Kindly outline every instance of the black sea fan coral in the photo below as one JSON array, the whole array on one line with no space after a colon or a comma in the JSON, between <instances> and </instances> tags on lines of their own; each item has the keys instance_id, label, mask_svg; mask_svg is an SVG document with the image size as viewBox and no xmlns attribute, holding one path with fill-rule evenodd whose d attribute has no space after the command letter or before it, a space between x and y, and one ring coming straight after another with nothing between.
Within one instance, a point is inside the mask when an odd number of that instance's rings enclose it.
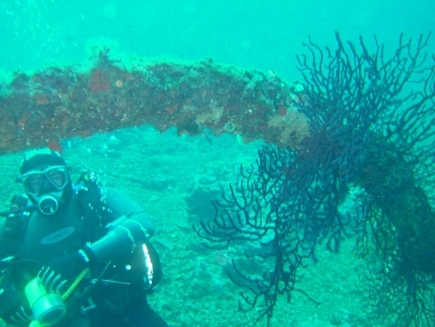
<instances>
[{"instance_id":1,"label":"black sea fan coral","mask_svg":"<svg viewBox=\"0 0 435 327\"><path fill-rule=\"evenodd\" d=\"M401 142L404 147L401 151L417 150L413 146L433 136L432 123L435 119L431 114L434 92L434 67L422 68L426 58L421 52L427 44L428 38L420 38L414 46L412 41L404 42L402 36L394 55L390 58L386 58L383 46L376 43L374 51L370 52L361 38L358 47L349 42L345 45L336 33L337 49L333 51L327 47L323 50L311 41L305 45L311 55L298 56L299 70L302 74L306 87L305 96L307 100L301 109L309 121L310 129L310 136L304 140L304 144L311 151L310 156L323 171L330 169L339 169L341 178L348 181L358 174L366 161L367 153L375 144L379 147L385 147L388 142Z\"/></svg>"},{"instance_id":2,"label":"black sea fan coral","mask_svg":"<svg viewBox=\"0 0 435 327\"><path fill-rule=\"evenodd\" d=\"M290 184L287 180L288 167L294 162L295 156L294 152L279 149L272 147L264 147L259 153L257 164L247 169L241 167L241 175L235 184L230 186L229 192L223 194L222 199L214 201L216 212L214 220L210 223L201 223L201 229L196 229L199 235L215 246L233 246L240 247L244 255L240 260L233 261L229 276L235 284L247 289L246 293L241 294L243 300L240 304L241 310L249 310L257 306L259 310L258 320L266 316L269 323L275 304L280 294L285 294L289 302L293 291L299 291L310 297L305 292L296 288L297 270L311 254L312 247L305 244L308 240L302 227L304 220L298 207L301 202L290 196L296 192L287 188ZM253 267L259 268L254 273Z\"/></svg>"},{"instance_id":3,"label":"black sea fan coral","mask_svg":"<svg viewBox=\"0 0 435 327\"><path fill-rule=\"evenodd\" d=\"M363 277L369 289L366 302L376 319L394 321L396 325L430 326L434 324L435 304L433 300L435 263L435 227L434 200L430 193L434 189L435 127L435 61L422 53L428 42L428 37L406 41L400 36L398 48L388 57L384 48L376 39L372 50L360 39L360 44L346 43L336 34L337 49L321 48L310 40L306 46L308 54L298 56L298 67L303 77L305 89L299 110L304 114L309 124L309 134L291 151L268 147L260 151L256 167L242 171L241 178L215 203L216 215L214 221L197 230L198 234L209 241L209 246L220 244L226 247L240 246L239 240L250 244L260 253L243 260L260 260L266 268L254 271L245 269L242 258L234 263L230 276L234 282L248 290L242 297L248 309L261 305L260 318L266 317L269 325L277 297L284 293L290 302L292 291L302 291L296 287L298 268L316 259L316 248L323 243L333 252L339 251L341 239L354 236L358 251L371 258L369 268ZM344 211L342 205L348 206L351 197L353 209Z\"/></svg>"}]
</instances>

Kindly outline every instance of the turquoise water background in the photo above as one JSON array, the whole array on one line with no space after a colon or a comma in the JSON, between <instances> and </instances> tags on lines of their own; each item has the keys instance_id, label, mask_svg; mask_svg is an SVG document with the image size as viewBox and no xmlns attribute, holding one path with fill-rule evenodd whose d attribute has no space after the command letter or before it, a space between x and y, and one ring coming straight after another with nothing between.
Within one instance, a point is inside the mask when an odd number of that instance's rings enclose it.
<instances>
[{"instance_id":1,"label":"turquoise water background","mask_svg":"<svg viewBox=\"0 0 435 327\"><path fill-rule=\"evenodd\" d=\"M243 0L219 1L122 0L117 1L81 0L0 0L0 81L18 71L31 72L49 67L87 63L94 46L109 46L116 57L127 60L131 57L194 61L210 57L216 62L243 68L270 71L288 81L298 80L295 55L303 51L302 43L310 36L316 44L334 46L334 32L338 31L344 39L357 43L360 34L372 45L373 34L391 51L395 51L401 32L407 39L429 34L435 26L435 0L406 1L402 0L343 1L335 0L315 1ZM241 163L248 165L254 163L259 143L244 145L233 136L213 137L178 137L173 130L162 135L151 128L141 127L113 133L101 134L89 139L63 140L65 158L72 167L74 176L85 166L101 173L107 185L117 187L139 201L153 218L157 231L155 239L164 264L165 278L151 301L153 307L175 327L205 326L209 327L252 326L257 312L241 313L237 311L238 291L223 271L223 266L236 255L230 252L206 251L198 246L200 241L190 226L198 223L198 217L189 216L188 211L211 186L232 184ZM296 291L291 306L282 298L278 304L270 326L290 327L377 326L368 320L359 300L357 271L367 263L356 259L352 251L353 243L345 241L338 255L319 250L319 262L303 270L304 277L298 286L323 305L318 307ZM0 156L0 193L3 209L7 208L10 195L21 192L21 186L12 182L16 177L21 159L17 154ZM435 54L435 34L427 50Z\"/></svg>"},{"instance_id":2,"label":"turquoise water background","mask_svg":"<svg viewBox=\"0 0 435 327\"><path fill-rule=\"evenodd\" d=\"M344 38L356 41L360 34L370 41L374 34L388 47L395 48L400 33L404 32L407 37L417 37L420 33L427 34L435 25L435 5L433 0L406 1L402 0L343 1L337 0L308 0L302 1L266 0L199 1L139 0L110 1L90 0L1 0L0 5L0 70L7 73L18 70L26 71L44 68L48 66L78 63L85 61L89 55L89 48L93 45L102 43L117 47L118 51L126 56L179 58L185 60L199 60L209 56L217 62L265 71L270 70L284 78L293 80L299 78L295 70L295 54L301 52L301 45L310 35L317 44L333 44L335 31L340 32Z\"/></svg>"}]
</instances>

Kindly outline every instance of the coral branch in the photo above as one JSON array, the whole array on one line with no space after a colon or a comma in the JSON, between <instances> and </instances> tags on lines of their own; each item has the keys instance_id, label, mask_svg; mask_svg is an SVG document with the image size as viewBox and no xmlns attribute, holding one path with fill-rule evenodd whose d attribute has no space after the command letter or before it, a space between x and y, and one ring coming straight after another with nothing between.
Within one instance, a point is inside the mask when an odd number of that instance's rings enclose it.
<instances>
[{"instance_id":1,"label":"coral branch","mask_svg":"<svg viewBox=\"0 0 435 327\"><path fill-rule=\"evenodd\" d=\"M259 319L264 318L270 323L277 297L284 293L290 302L292 292L296 291L297 269L316 257L316 250L321 244L333 252L339 252L342 239L354 236L360 253L370 254L374 261L373 266L365 275L369 292L366 300L378 320L382 318L401 326L430 326L434 318L435 306L433 300L435 261L435 202L430 195L435 185L435 171L433 165L435 154L434 82L435 78L435 64L423 52L429 37L421 37L415 42L400 37L398 47L391 57L387 57L383 46L375 39L375 48L372 53L361 38L358 45L346 43L336 34L337 50L322 49L310 40L306 46L309 54L298 56L299 69L305 82L304 101L298 105L308 124L309 131L296 147L290 150L267 147L260 151L256 166L243 172L233 188L215 203L216 213L215 220L197 233L213 243L224 243L226 247L237 246L233 243L242 239L258 249L258 254L234 261L230 276L234 283L246 289L248 294L242 294L242 310L248 310L259 306ZM254 266L255 260L263 260L263 265L253 272L240 267Z\"/></svg>"}]
</instances>

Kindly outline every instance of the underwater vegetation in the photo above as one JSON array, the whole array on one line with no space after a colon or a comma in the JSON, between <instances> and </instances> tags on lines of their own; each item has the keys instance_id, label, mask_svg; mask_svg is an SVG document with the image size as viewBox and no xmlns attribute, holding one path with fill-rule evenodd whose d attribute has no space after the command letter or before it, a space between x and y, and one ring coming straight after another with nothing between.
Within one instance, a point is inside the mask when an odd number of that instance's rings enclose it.
<instances>
[{"instance_id":1,"label":"underwater vegetation","mask_svg":"<svg viewBox=\"0 0 435 327\"><path fill-rule=\"evenodd\" d=\"M149 124L163 132L174 126L180 134L199 135L207 128L215 135L227 133L239 136L246 142L261 138L270 144L259 151L257 161L252 167L240 167L239 178L213 202L215 217L194 228L208 247L241 250L227 269L232 282L246 290L241 294L240 309L254 311L269 325L278 299L283 296L290 302L296 292L317 303L308 290L298 287L303 268L319 260L317 254L321 246L338 253L344 239L354 240L356 256L364 258L368 264L362 274L364 302L374 321L396 326L433 326L435 319L435 253L434 179L435 139L435 58L425 54L428 37L408 41L401 36L396 49L387 49L375 39L375 48L367 46L361 38L358 43L344 42L337 33L335 49L325 48L310 41L305 45L306 53L298 56L298 67L303 81L288 85L275 75L220 66L209 60L196 64L162 63L126 65L112 59L107 49L95 55L95 65L89 70L73 67L47 69L31 75L17 73L8 85L0 85L0 154L45 145L61 139L145 124Z\"/></svg>"},{"instance_id":2,"label":"underwater vegetation","mask_svg":"<svg viewBox=\"0 0 435 327\"><path fill-rule=\"evenodd\" d=\"M247 243L254 247L233 261L228 273L232 281L244 289L239 306L243 310L257 309L257 320L266 319L269 326L278 297L283 296L290 302L295 292L301 292L313 301L308 290L298 289L298 270L316 261L316 250L322 245L332 252L338 252L342 241L347 238L355 239L355 255L366 258L369 266L361 275L364 286L364 302L374 321L393 326L433 326L435 322L435 250L434 178L435 138L435 60L424 53L429 37L406 41L401 35L397 49L390 54L375 38L375 48L371 52L362 39L357 43L345 43L336 33L336 49L322 48L310 41L305 46L308 53L298 56L298 68L304 80L303 100L298 103L298 111L304 114L309 126L309 133L292 149L269 145L259 151L256 164L251 167L241 167L239 179L214 201L215 215L213 221L204 221L194 229L205 241L205 245L212 248L247 248Z\"/></svg>"},{"instance_id":3,"label":"underwater vegetation","mask_svg":"<svg viewBox=\"0 0 435 327\"><path fill-rule=\"evenodd\" d=\"M122 128L149 124L162 132L175 127L179 134L201 135L206 128L215 135L226 133L241 136L246 142L261 139L284 146L296 145L306 133L307 127L302 114L293 109L302 90L295 85L288 85L275 76L256 71L247 71L218 65L209 60L193 64L159 62L146 64L141 61L132 64L110 59L110 49L102 49L92 57L93 66L89 71L79 67L51 68L29 75L21 72L17 73L9 84L1 85L0 102L0 154L53 144L63 139L79 136L86 137L99 132L107 132Z\"/></svg>"}]
</instances>

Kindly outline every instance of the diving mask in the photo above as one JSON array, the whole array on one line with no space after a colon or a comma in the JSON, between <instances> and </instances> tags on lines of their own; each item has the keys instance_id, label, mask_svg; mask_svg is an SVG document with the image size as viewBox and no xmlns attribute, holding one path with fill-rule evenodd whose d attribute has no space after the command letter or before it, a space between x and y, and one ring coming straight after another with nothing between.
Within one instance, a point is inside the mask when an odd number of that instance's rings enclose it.
<instances>
[{"instance_id":1,"label":"diving mask","mask_svg":"<svg viewBox=\"0 0 435 327\"><path fill-rule=\"evenodd\" d=\"M18 181L22 182L25 188L27 194L34 196L40 195L44 193L55 191L61 191L65 188L68 183L68 167L61 165L55 166L49 166L42 169L35 168L24 174L19 177Z\"/></svg>"}]
</instances>

